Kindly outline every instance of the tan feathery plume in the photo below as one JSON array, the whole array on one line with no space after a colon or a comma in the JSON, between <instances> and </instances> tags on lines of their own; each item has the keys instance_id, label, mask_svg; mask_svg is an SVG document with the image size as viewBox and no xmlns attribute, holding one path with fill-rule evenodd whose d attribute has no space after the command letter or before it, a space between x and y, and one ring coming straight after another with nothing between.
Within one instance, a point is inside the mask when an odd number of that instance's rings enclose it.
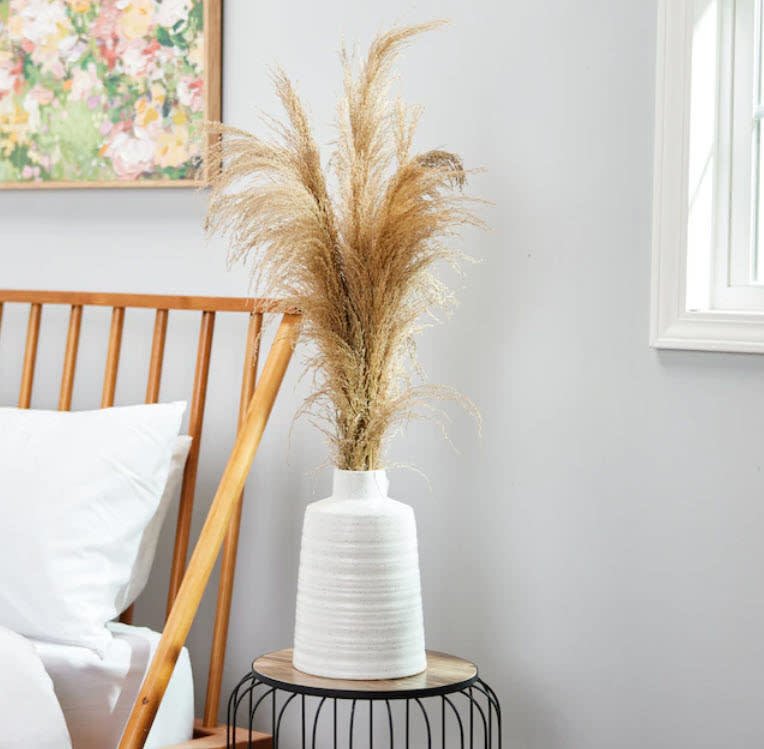
<instances>
[{"instance_id":1,"label":"tan feathery plume","mask_svg":"<svg viewBox=\"0 0 764 749\"><path fill-rule=\"evenodd\" d=\"M412 417L436 417L442 413L433 401L451 397L470 407L469 401L448 388L411 383L416 364L414 338L427 316L452 303L452 293L433 273L441 261L457 267L465 257L447 245L462 225L484 226L470 208L471 201L461 193L467 176L460 157L440 149L413 155L410 150L420 111L391 99L392 65L403 46L420 33L441 27L443 21L393 29L376 37L359 72L343 48L344 90L338 107L336 148L331 160L337 190L333 200L306 112L289 79L280 69L273 74L274 87L287 115L284 123L270 121L275 138L267 141L240 130L214 122L208 127L215 140L209 162L223 165L212 177L206 228L210 234L221 234L230 242L232 259L246 261L252 269L254 282L265 295L277 296L303 312L303 339L312 343L314 352L306 364L315 376L316 389L300 410L313 416L329 438L336 467L348 470L372 470L383 466L383 449L392 432Z\"/></svg>"}]
</instances>

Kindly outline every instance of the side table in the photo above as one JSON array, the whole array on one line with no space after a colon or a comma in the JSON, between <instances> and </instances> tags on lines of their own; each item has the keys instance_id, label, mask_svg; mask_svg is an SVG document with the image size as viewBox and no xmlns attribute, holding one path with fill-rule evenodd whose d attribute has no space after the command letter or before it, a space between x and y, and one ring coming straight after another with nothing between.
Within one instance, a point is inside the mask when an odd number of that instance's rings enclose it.
<instances>
[{"instance_id":1,"label":"side table","mask_svg":"<svg viewBox=\"0 0 764 749\"><path fill-rule=\"evenodd\" d=\"M491 687L479 677L477 666L458 657L427 650L427 669L420 674L396 680L361 681L320 678L296 670L292 664L292 649L287 649L261 656L253 662L252 669L233 690L228 703L228 726L236 726L237 716L255 737L254 723L259 710L262 719L269 723L274 749L333 747L373 747L376 740L378 747L450 747L495 749L502 746L501 709L497 696ZM234 742L233 729L229 729L228 749L245 745Z\"/></svg>"}]
</instances>

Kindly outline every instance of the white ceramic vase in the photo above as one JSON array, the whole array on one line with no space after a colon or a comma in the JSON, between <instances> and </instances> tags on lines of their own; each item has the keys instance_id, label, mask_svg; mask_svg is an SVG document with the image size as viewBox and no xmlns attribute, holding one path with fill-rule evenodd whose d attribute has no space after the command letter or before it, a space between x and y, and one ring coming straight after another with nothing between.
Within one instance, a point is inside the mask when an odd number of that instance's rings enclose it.
<instances>
[{"instance_id":1,"label":"white ceramic vase","mask_svg":"<svg viewBox=\"0 0 764 749\"><path fill-rule=\"evenodd\" d=\"M426 663L415 516L412 508L387 496L388 482L385 471L344 471L335 469L332 497L309 504L305 512L298 579L293 665L301 671L323 677L349 679L388 679L408 676L424 671Z\"/></svg>"}]
</instances>

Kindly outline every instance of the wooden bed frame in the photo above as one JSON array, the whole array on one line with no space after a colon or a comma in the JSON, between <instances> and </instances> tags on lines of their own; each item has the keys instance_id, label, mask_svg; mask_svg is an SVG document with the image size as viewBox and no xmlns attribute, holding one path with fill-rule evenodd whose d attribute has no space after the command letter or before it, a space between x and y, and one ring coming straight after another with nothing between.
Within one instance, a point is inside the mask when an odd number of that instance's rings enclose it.
<instances>
[{"instance_id":1,"label":"wooden bed frame","mask_svg":"<svg viewBox=\"0 0 764 749\"><path fill-rule=\"evenodd\" d=\"M68 305L70 312L58 406L59 410L70 410L83 311L90 306L112 307L112 315L101 402L101 407L113 406L120 359L123 327L127 308L155 309L155 315L145 401L150 404L158 401L162 373L168 317L171 310L198 311L201 319L188 431L193 439L184 473L179 506L167 604L167 615L161 639L124 731L119 749L142 749L197 610L219 552L223 548L204 714L195 724L195 739L178 746L190 749L218 749L226 746L225 727L217 724L238 541L244 484L291 356L298 332L299 315L282 309L272 300L238 298L46 291L0 290L0 326L4 304L15 303L30 305L18 407L30 408L43 305ZM249 315L236 440L190 560L186 565L215 321L217 312L233 312ZM282 314L282 319L261 374L257 382L260 335L265 315ZM272 746L268 735L237 731L236 747L256 746L262 749ZM132 607L122 615L122 621L132 622Z\"/></svg>"}]
</instances>

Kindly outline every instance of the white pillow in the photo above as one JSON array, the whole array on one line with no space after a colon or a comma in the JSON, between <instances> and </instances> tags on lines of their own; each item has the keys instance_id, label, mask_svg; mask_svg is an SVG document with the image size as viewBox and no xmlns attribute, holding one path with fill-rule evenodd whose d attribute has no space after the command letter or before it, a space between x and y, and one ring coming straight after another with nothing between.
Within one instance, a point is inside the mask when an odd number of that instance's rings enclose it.
<instances>
[{"instance_id":1,"label":"white pillow","mask_svg":"<svg viewBox=\"0 0 764 749\"><path fill-rule=\"evenodd\" d=\"M73 412L0 409L0 625L36 639L88 647L103 655L111 636L104 624L118 614L119 597L130 579L144 530L156 512L167 480L172 450L186 405L179 402Z\"/></svg>"},{"instance_id":2,"label":"white pillow","mask_svg":"<svg viewBox=\"0 0 764 749\"><path fill-rule=\"evenodd\" d=\"M120 613L133 604L147 584L151 570L162 527L170 506L180 487L186 462L192 441L190 435L177 436L173 446L168 478L158 508L143 533L130 579L118 598L116 606Z\"/></svg>"}]
</instances>

